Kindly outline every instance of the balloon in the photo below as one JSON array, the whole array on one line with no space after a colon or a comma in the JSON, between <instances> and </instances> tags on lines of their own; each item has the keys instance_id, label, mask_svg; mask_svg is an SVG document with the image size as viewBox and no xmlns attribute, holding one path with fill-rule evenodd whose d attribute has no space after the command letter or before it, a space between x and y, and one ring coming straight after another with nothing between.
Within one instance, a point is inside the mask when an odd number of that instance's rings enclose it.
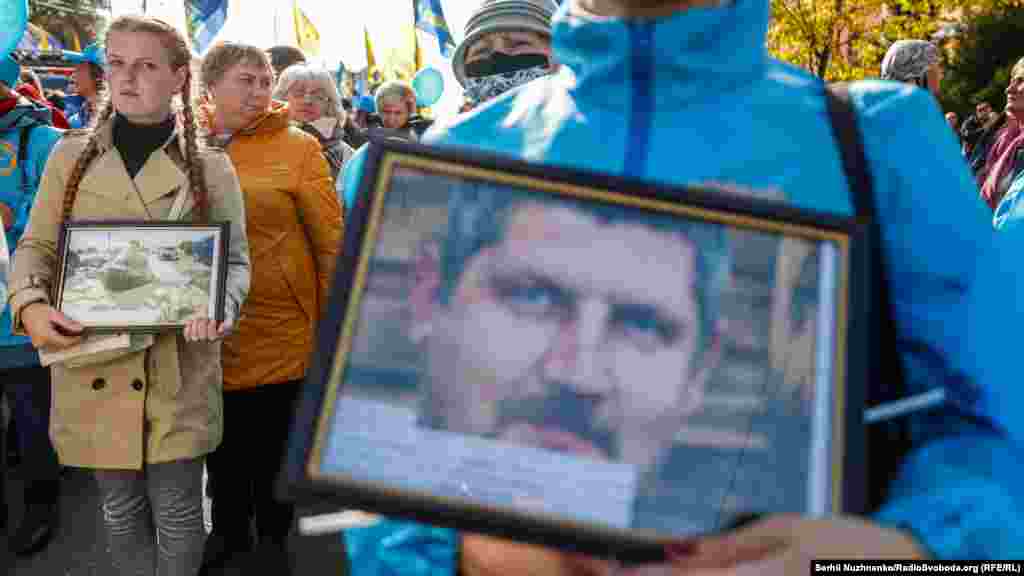
<instances>
[{"instance_id":1,"label":"balloon","mask_svg":"<svg viewBox=\"0 0 1024 576\"><path fill-rule=\"evenodd\" d=\"M28 19L28 0L0 0L0 58L4 58L13 52L27 29Z\"/></svg>"},{"instance_id":2,"label":"balloon","mask_svg":"<svg viewBox=\"0 0 1024 576\"><path fill-rule=\"evenodd\" d=\"M417 105L420 107L429 107L439 101L444 91L444 82L442 74L436 69L432 67L427 67L418 72L413 79L412 84L417 97Z\"/></svg>"}]
</instances>

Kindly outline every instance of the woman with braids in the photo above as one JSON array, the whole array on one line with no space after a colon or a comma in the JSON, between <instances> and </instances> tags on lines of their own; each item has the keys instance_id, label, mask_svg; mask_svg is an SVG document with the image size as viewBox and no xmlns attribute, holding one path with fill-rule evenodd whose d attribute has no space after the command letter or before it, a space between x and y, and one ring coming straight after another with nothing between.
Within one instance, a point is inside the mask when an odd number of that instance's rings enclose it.
<instances>
[{"instance_id":1,"label":"woman with braids","mask_svg":"<svg viewBox=\"0 0 1024 576\"><path fill-rule=\"evenodd\" d=\"M52 368L51 436L63 465L91 469L101 493L106 536L117 575L195 576L200 568L205 534L202 513L202 473L205 456L220 444L222 433L221 339L232 329L249 288L249 266L243 198L228 155L199 146L191 106L190 50L184 38L172 27L154 19L125 16L111 23L105 41L109 71L109 100L101 106L92 129L69 131L53 152L43 174L27 228L15 253L10 297L14 329L28 333L37 349L65 349L82 341L82 326L52 307L50 298L58 270L57 243L61 222L76 220L173 220L230 222L225 320L218 325L203 312L188 321L182 333L167 332L133 339L130 348L76 358ZM178 94L182 106L171 106Z\"/></svg>"},{"instance_id":2,"label":"woman with braids","mask_svg":"<svg viewBox=\"0 0 1024 576\"><path fill-rule=\"evenodd\" d=\"M290 426L292 407L308 367L317 322L327 299L328 284L340 246L342 230L342 214L329 169L316 138L290 123L288 104L272 101L273 73L265 51L254 46L224 42L211 48L202 61L201 75L211 106L204 111L213 138L225 148L237 171L245 199L253 269L252 288L237 330L224 344L224 442L208 460L213 506L213 529L208 542L206 563L211 574L253 549L249 528L254 523L261 550L282 552L260 565L267 574L286 574L284 551L293 516L292 506L275 501L274 487Z\"/></svg>"}]
</instances>

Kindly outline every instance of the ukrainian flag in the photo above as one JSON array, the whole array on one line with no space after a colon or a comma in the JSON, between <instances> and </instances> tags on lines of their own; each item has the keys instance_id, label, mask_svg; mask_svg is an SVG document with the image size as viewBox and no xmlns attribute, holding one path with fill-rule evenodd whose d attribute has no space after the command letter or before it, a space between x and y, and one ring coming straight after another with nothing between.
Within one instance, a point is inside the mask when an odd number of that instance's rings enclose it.
<instances>
[{"instance_id":1,"label":"ukrainian flag","mask_svg":"<svg viewBox=\"0 0 1024 576\"><path fill-rule=\"evenodd\" d=\"M194 51L201 55L209 48L218 33L223 27L227 17L228 7L228 0L185 0L186 22L189 36L192 42Z\"/></svg>"},{"instance_id":2,"label":"ukrainian flag","mask_svg":"<svg viewBox=\"0 0 1024 576\"><path fill-rule=\"evenodd\" d=\"M308 54L314 56L319 53L320 45L320 35L309 18L300 8L297 0L293 0L293 13L296 36L298 47Z\"/></svg>"},{"instance_id":3,"label":"ukrainian flag","mask_svg":"<svg viewBox=\"0 0 1024 576\"><path fill-rule=\"evenodd\" d=\"M451 57L455 44L452 36L445 20L441 6L440 0L414 0L415 27L437 37L440 47L441 54L445 57Z\"/></svg>"}]
</instances>

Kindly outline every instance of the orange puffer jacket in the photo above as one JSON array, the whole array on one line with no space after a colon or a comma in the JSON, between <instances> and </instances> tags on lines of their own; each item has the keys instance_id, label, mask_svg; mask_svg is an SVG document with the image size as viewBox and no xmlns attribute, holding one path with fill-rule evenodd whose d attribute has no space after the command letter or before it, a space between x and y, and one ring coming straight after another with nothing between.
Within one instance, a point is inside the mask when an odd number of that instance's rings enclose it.
<instances>
[{"instance_id":1,"label":"orange puffer jacket","mask_svg":"<svg viewBox=\"0 0 1024 576\"><path fill-rule=\"evenodd\" d=\"M314 341L315 328L326 302L329 283L342 238L343 216L332 182L330 171L316 139L289 124L287 106L275 102L270 111L247 128L235 133L225 148L234 164L244 194L252 271L251 289L235 333L225 340L223 359L225 391L230 391L300 379L305 376Z\"/></svg>"}]
</instances>

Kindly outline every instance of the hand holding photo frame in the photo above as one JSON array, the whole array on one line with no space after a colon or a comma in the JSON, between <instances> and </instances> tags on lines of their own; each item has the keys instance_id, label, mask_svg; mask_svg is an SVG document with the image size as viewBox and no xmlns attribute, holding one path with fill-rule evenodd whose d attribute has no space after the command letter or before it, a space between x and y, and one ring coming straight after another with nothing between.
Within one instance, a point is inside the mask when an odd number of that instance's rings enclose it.
<instances>
[{"instance_id":1,"label":"hand holding photo frame","mask_svg":"<svg viewBox=\"0 0 1024 576\"><path fill-rule=\"evenodd\" d=\"M860 227L851 220L800 211L778 201L711 189L672 189L600 175L535 166L502 158L395 142L374 143L369 150L361 191L346 226L345 244L290 442L284 485L293 494L334 495L341 506L624 559L657 558L665 541L721 530L749 514L787 512L821 515L863 511L864 314L870 294L850 278L863 278L867 265Z\"/></svg>"},{"instance_id":2,"label":"hand holding photo frame","mask_svg":"<svg viewBox=\"0 0 1024 576\"><path fill-rule=\"evenodd\" d=\"M229 230L228 223L193 223L177 221L139 221L135 222L70 222L63 225L59 247L60 271L56 287L55 308L84 326L89 333L147 333L181 329L190 318L205 316L218 322L223 321L226 275L226 252Z\"/></svg>"}]
</instances>

